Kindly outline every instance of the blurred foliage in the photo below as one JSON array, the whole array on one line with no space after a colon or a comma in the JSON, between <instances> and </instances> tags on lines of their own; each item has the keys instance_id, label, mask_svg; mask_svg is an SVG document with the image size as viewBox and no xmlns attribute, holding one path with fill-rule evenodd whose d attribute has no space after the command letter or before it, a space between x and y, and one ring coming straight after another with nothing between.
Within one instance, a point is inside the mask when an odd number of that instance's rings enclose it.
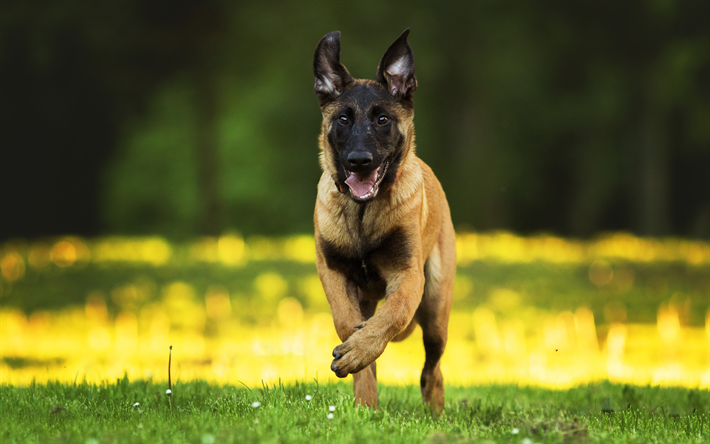
<instances>
[{"instance_id":1,"label":"blurred foliage","mask_svg":"<svg viewBox=\"0 0 710 444\"><path fill-rule=\"evenodd\" d=\"M321 118L312 90L312 54L319 37L336 28L343 32L343 62L355 77L371 78L383 51L404 28L410 27L420 87L416 94L418 153L436 172L446 190L457 228L501 228L523 232L547 231L585 237L601 230L627 230L646 235L710 236L710 56L709 3L697 1L602 2L411 2L356 2L346 7L330 2L174 2L136 0L119 2L37 1L3 1L0 44L3 215L1 238L73 232L169 235L218 234L231 227L249 235L311 232L315 187L319 174L316 139Z\"/></svg>"}]
</instances>

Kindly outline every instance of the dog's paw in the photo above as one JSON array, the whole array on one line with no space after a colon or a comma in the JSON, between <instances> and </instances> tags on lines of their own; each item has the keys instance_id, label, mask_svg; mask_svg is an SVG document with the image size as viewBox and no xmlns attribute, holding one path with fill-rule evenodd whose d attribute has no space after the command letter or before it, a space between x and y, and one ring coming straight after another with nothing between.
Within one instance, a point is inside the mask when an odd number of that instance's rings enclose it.
<instances>
[{"instance_id":1,"label":"dog's paw","mask_svg":"<svg viewBox=\"0 0 710 444\"><path fill-rule=\"evenodd\" d=\"M359 325L359 329L343 343L336 347L333 351L333 355L334 359L331 365L331 369L339 378L343 378L352 373L356 373L367 367L379 357L384 350L384 345L377 337L373 337L367 334L367 330L363 330Z\"/></svg>"}]
</instances>

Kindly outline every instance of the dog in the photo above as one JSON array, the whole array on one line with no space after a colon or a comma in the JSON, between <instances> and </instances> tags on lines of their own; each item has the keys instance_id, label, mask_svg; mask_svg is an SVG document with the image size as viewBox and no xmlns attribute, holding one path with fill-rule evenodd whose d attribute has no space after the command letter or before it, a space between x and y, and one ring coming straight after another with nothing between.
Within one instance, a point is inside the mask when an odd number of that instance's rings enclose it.
<instances>
[{"instance_id":1,"label":"dog","mask_svg":"<svg viewBox=\"0 0 710 444\"><path fill-rule=\"evenodd\" d=\"M435 411L441 411L444 404L444 390L440 362L446 343L455 268L455 234L445 194L434 173L415 153L413 93L417 87L413 53L408 41L408 28L387 49L378 66L375 80L354 79L340 60L340 31L334 31L324 36L317 45L314 56L314 91L319 99L323 118L319 141L322 175L319 182L314 216L317 270L332 312L335 328L342 343L334 348L331 369L340 379L353 374L355 404L377 408L376 361L390 341L402 341L413 331L417 324L421 326L426 356L420 382L423 399Z\"/></svg>"}]
</instances>

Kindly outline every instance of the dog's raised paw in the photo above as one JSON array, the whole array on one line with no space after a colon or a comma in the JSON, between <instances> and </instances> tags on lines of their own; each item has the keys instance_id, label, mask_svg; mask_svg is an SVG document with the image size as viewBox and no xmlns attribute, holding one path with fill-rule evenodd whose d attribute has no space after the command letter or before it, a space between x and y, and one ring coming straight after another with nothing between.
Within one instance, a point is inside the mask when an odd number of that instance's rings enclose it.
<instances>
[{"instance_id":1,"label":"dog's raised paw","mask_svg":"<svg viewBox=\"0 0 710 444\"><path fill-rule=\"evenodd\" d=\"M348 374L348 372L343 370L338 366L337 359L333 361L331 365L331 369L335 374L337 377L341 378L345 378Z\"/></svg>"}]
</instances>

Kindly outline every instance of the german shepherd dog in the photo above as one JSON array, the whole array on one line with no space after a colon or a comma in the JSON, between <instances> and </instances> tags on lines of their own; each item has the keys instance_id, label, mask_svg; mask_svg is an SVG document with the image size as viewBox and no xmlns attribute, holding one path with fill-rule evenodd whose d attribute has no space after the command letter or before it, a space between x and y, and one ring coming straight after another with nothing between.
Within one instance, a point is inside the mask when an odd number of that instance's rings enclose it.
<instances>
[{"instance_id":1,"label":"german shepherd dog","mask_svg":"<svg viewBox=\"0 0 710 444\"><path fill-rule=\"evenodd\" d=\"M330 305L337 333L342 341L333 351L332 371L341 379L353 373L356 405L377 406L376 360L383 352L388 343L405 339L417 325L421 325L426 356L420 382L424 400L436 411L443 409L444 391L440 362L447 340L447 331L455 269L455 235L445 194L433 171L415 155L413 116L413 93L417 86L413 54L407 39L409 32L407 28L386 51L379 64L374 80L354 79L340 61L340 31L330 32L319 41L314 56L315 92L319 99L323 118L319 140L322 174L319 184L314 218L318 273ZM376 310L378 302L383 299L384 303Z\"/></svg>"}]
</instances>

